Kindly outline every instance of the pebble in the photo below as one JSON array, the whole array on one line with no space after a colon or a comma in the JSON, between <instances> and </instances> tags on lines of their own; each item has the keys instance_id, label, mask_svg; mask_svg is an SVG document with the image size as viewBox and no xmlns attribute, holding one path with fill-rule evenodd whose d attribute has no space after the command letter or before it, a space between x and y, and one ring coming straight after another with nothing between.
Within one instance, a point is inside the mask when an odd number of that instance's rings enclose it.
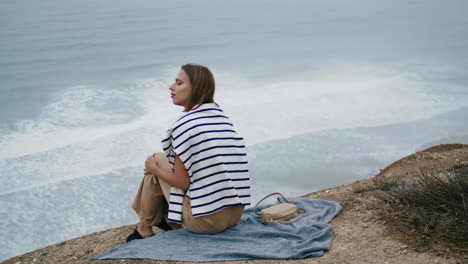
<instances>
[{"instance_id":1,"label":"pebble","mask_svg":"<svg viewBox=\"0 0 468 264\"><path fill-rule=\"evenodd\" d=\"M21 264L21 261L19 261L14 264Z\"/></svg>"},{"instance_id":2,"label":"pebble","mask_svg":"<svg viewBox=\"0 0 468 264\"><path fill-rule=\"evenodd\" d=\"M368 225L363 225L363 228L368 228Z\"/></svg>"},{"instance_id":3,"label":"pebble","mask_svg":"<svg viewBox=\"0 0 468 264\"><path fill-rule=\"evenodd\" d=\"M325 193L330 193L332 191L330 190L325 190Z\"/></svg>"}]
</instances>

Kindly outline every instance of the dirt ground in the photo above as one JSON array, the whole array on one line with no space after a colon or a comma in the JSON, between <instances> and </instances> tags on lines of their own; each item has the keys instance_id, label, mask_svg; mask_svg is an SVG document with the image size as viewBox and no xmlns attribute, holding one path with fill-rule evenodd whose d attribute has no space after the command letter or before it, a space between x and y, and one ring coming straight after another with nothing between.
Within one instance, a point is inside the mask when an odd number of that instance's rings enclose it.
<instances>
[{"instance_id":1,"label":"dirt ground","mask_svg":"<svg viewBox=\"0 0 468 264\"><path fill-rule=\"evenodd\" d=\"M361 191L372 185L372 178L350 184L327 189L305 195L302 197L326 199L340 202L344 209L332 222L334 237L331 250L325 253L322 257L296 260L258 260L222 262L223 264L234 263L247 263L251 264L270 263L392 263L406 264L421 263L468 263L468 256L449 256L435 252L422 252L404 243L400 235L392 234L378 215L374 198L371 191ZM119 260L89 261L89 258L102 254L125 242L125 237L133 231L134 225L128 225L95 233L59 243L18 256L2 262L6 264L37 263L85 263L100 264L123 263L170 263L165 261L131 260L125 259ZM383 170L378 174L387 177L399 177L404 180L423 169L429 172L436 171L441 168L448 168L461 163L468 164L468 145L455 144L439 145L413 154L395 162ZM169 262L173 263L188 263L186 262Z\"/></svg>"}]
</instances>

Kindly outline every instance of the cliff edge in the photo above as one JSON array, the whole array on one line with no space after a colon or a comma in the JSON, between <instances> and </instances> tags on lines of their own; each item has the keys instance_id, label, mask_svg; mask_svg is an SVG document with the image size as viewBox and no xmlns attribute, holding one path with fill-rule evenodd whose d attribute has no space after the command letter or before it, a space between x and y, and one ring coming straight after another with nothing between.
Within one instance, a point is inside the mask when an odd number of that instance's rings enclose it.
<instances>
[{"instance_id":1,"label":"cliff edge","mask_svg":"<svg viewBox=\"0 0 468 264\"><path fill-rule=\"evenodd\" d=\"M403 234L397 234L387 227L376 205L377 201L372 191L373 179L367 179L350 184L339 186L304 195L305 198L317 198L337 201L344 207L343 212L332 221L334 235L331 250L325 253L322 257L296 260L257 260L245 261L245 263L398 263L402 264L411 263L468 263L468 258L467 254L446 254L439 251L422 250L407 244ZM167 263L163 261L135 260L124 259L120 260L89 261L89 258L102 254L125 242L126 236L132 232L135 225L128 225L91 234L45 247L7 260L1 263L9 264L32 263L91 263L95 264L124 263ZM418 173L421 169L429 173L436 173L442 168L449 168L460 163L468 164L468 145L456 144L443 144L412 154L393 163L381 171L377 176L390 178L397 176L401 179L405 180ZM235 261L223 263L240 263ZM159 232L156 228L154 232Z\"/></svg>"}]
</instances>

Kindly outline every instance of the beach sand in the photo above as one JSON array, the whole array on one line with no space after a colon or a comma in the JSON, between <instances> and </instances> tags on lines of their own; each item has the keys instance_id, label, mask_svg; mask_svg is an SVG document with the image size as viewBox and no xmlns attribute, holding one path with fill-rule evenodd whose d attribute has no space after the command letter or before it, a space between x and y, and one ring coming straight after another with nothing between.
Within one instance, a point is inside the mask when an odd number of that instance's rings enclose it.
<instances>
[{"instance_id":1,"label":"beach sand","mask_svg":"<svg viewBox=\"0 0 468 264\"><path fill-rule=\"evenodd\" d=\"M317 198L337 201L344 207L343 212L332 221L334 235L331 250L325 253L322 257L296 260L265 260L231 261L221 263L402 263L468 263L468 255L450 255L437 252L424 252L404 243L405 238L390 231L379 216L375 205L376 201L371 191L361 191L372 185L372 178L348 184L331 188L304 195L305 198ZM121 263L170 263L163 261L137 260L124 259L99 261L89 261L89 258L102 254L124 243L126 236L132 232L136 225L128 225L91 234L45 247L7 260L1 263L9 264L32 263L91 263L98 264ZM379 172L386 177L398 177L406 179L423 169L428 172L434 172L442 168L448 168L460 163L468 163L468 145L456 144L442 144L413 154L395 162ZM154 232L160 232L156 227Z\"/></svg>"}]
</instances>

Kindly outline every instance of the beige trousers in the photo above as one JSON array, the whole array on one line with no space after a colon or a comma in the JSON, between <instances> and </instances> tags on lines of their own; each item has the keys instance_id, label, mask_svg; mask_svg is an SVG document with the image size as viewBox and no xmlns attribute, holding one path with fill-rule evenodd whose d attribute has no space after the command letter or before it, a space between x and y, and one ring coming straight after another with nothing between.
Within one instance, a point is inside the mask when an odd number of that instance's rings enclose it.
<instances>
[{"instance_id":1,"label":"beige trousers","mask_svg":"<svg viewBox=\"0 0 468 264\"><path fill-rule=\"evenodd\" d=\"M144 176L132 205L132 207L139 216L141 224L148 227L158 224L160 220L164 215L167 219L168 211L168 203L170 196L170 192L171 186L161 179L154 175L146 174ZM183 202L182 217L182 226L195 233L210 234L218 233L237 224L244 210L244 206L234 206L225 208L215 213L209 215L197 217L193 217L191 207L190 198L186 195ZM170 165L164 153L157 153L154 155L161 167L163 165L165 170L170 170Z\"/></svg>"}]
</instances>

